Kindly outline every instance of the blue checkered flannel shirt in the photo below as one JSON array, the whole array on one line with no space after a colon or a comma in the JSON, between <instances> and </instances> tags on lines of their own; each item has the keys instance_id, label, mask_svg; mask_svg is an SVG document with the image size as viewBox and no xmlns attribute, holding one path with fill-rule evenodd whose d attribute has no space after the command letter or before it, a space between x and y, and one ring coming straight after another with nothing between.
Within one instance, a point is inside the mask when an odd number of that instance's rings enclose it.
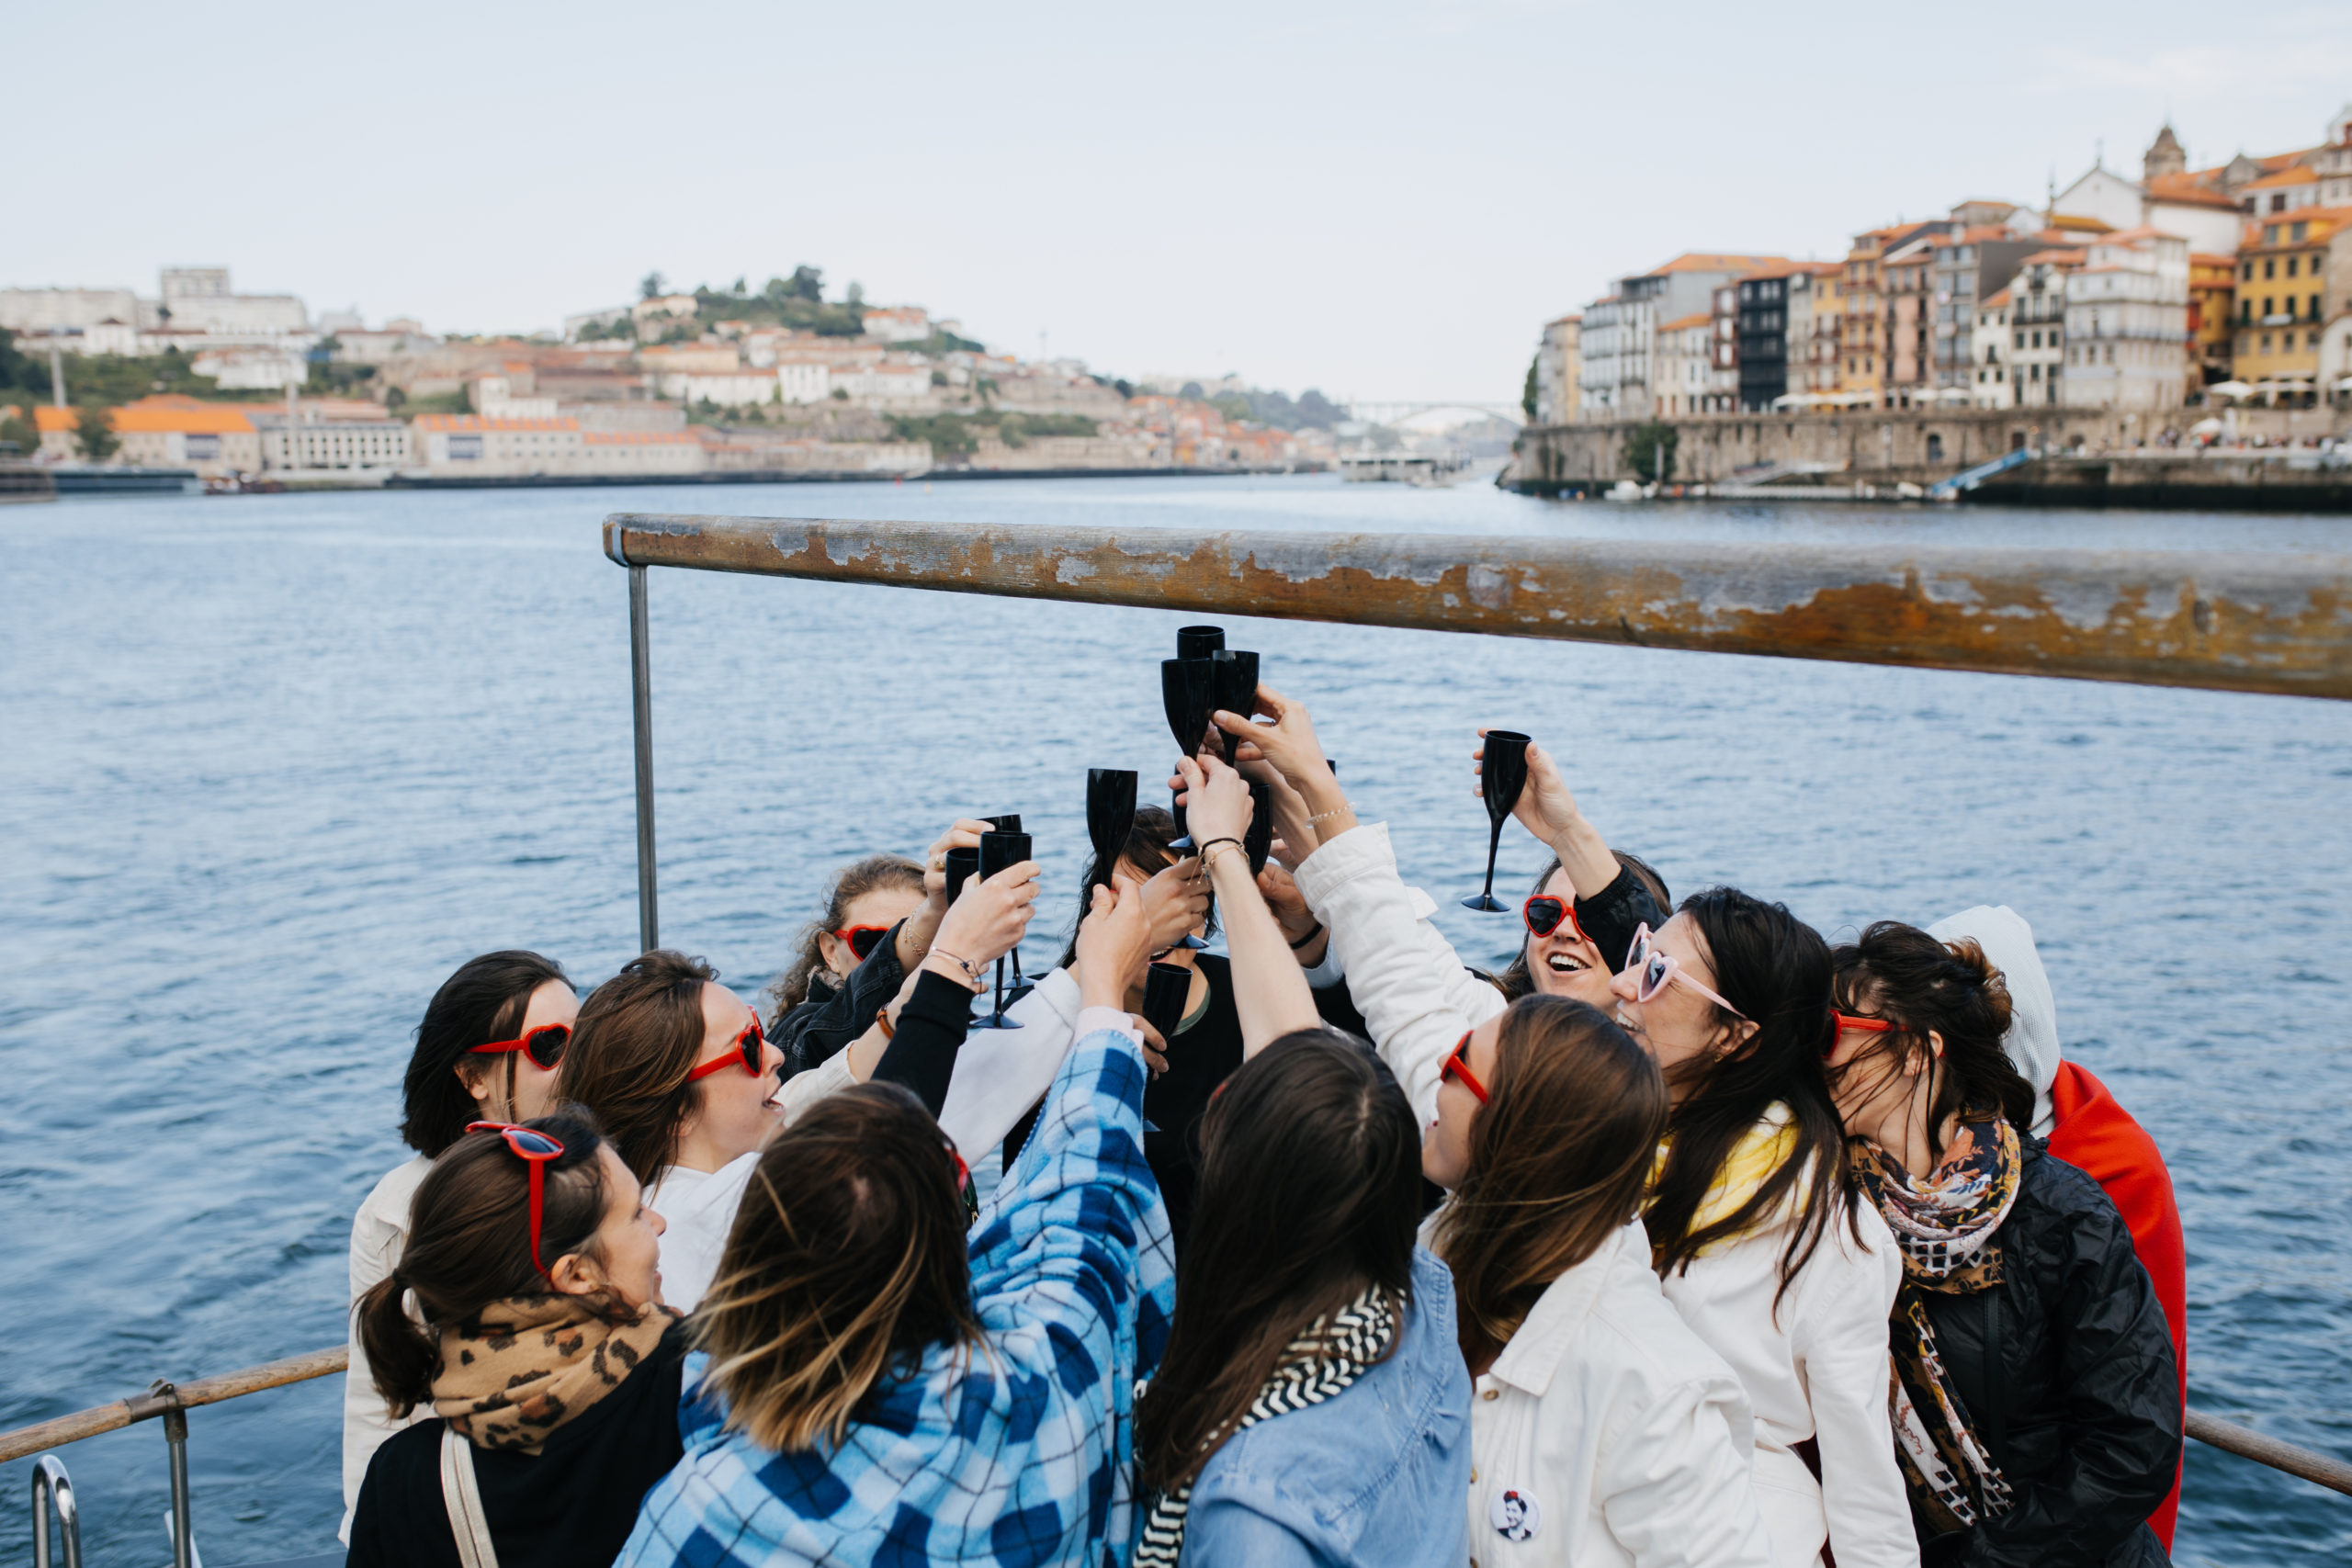
<instances>
[{"instance_id":1,"label":"blue checkered flannel shirt","mask_svg":"<svg viewBox=\"0 0 2352 1568\"><path fill-rule=\"evenodd\" d=\"M1132 1410L1136 1380L1157 1369L1174 1305L1172 1255L1166 1213L1142 1150L1143 1061L1129 1037L1106 1029L1076 1043L1057 1074L1036 1127L970 1235L971 1284L985 1340L974 1348L931 1348L910 1377L874 1388L841 1448L777 1454L724 1428L720 1397L699 1387L706 1359L690 1359L681 1415L685 1456L647 1495L621 1561L631 1568L764 1568L786 1564L1061 1564L1087 1568L1126 1561L1134 1530Z\"/></svg>"}]
</instances>

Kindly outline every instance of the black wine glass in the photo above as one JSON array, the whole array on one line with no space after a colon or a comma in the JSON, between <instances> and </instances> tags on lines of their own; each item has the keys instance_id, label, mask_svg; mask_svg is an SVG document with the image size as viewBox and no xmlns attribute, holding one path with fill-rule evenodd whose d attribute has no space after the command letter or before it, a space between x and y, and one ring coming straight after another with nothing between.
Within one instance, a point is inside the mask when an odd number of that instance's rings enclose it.
<instances>
[{"instance_id":1,"label":"black wine glass","mask_svg":"<svg viewBox=\"0 0 2352 1568\"><path fill-rule=\"evenodd\" d=\"M1270 853L1273 832L1271 785L1261 781L1251 778L1249 782L1252 814L1243 838L1243 846L1252 878L1261 872Z\"/></svg>"},{"instance_id":2,"label":"black wine glass","mask_svg":"<svg viewBox=\"0 0 2352 1568\"><path fill-rule=\"evenodd\" d=\"M1013 975L1013 985L1008 1003L1017 1001L1035 987L1023 977L1019 951L1017 944L1011 953ZM1018 834L1022 832L1022 818L1018 813L982 818L998 832Z\"/></svg>"},{"instance_id":3,"label":"black wine glass","mask_svg":"<svg viewBox=\"0 0 2352 1568\"><path fill-rule=\"evenodd\" d=\"M959 896L966 882L978 874L979 865L979 850L976 847L958 846L948 849L944 858L945 893L947 903L952 906Z\"/></svg>"},{"instance_id":4,"label":"black wine glass","mask_svg":"<svg viewBox=\"0 0 2352 1568\"><path fill-rule=\"evenodd\" d=\"M1214 709L1232 712L1247 721L1255 712L1255 694L1259 682L1259 655L1252 651L1224 649L1212 656ZM1219 729L1225 761L1233 765L1240 739Z\"/></svg>"},{"instance_id":5,"label":"black wine glass","mask_svg":"<svg viewBox=\"0 0 2352 1568\"><path fill-rule=\"evenodd\" d=\"M1178 628L1178 658L1186 660L1209 658L1226 647L1224 628L1213 626L1195 626Z\"/></svg>"},{"instance_id":6,"label":"black wine glass","mask_svg":"<svg viewBox=\"0 0 2352 1568\"><path fill-rule=\"evenodd\" d=\"M1184 757L1196 758L1208 727L1214 694L1212 662L1205 658L1194 660L1181 659L1161 660L1164 717ZM1178 835L1170 847L1181 851L1191 849L1184 806L1178 800L1170 807Z\"/></svg>"},{"instance_id":7,"label":"black wine glass","mask_svg":"<svg viewBox=\"0 0 2352 1568\"><path fill-rule=\"evenodd\" d=\"M978 874L982 878L991 877L1031 857L1032 837L1022 832L993 831L980 835ZM1023 1027L1005 1016L1006 1000L1003 987L1004 960L1001 956L996 963L994 1008L989 1017L973 1020L970 1028L1012 1029Z\"/></svg>"},{"instance_id":8,"label":"black wine glass","mask_svg":"<svg viewBox=\"0 0 2352 1568\"><path fill-rule=\"evenodd\" d=\"M1172 1043L1188 1000L1193 970L1185 965L1154 963L1148 968L1142 1011L1147 1021L1159 1032L1163 1043Z\"/></svg>"},{"instance_id":9,"label":"black wine glass","mask_svg":"<svg viewBox=\"0 0 2352 1568\"><path fill-rule=\"evenodd\" d=\"M1094 875L1091 885L1110 886L1133 829L1137 808L1137 775L1133 770L1089 769L1086 805L1087 825L1093 854Z\"/></svg>"},{"instance_id":10,"label":"black wine glass","mask_svg":"<svg viewBox=\"0 0 2352 1568\"><path fill-rule=\"evenodd\" d=\"M1492 885L1501 826L1510 816L1528 778L1527 750L1531 737L1521 733L1491 729L1486 735L1481 773L1482 792L1490 821L1490 845L1483 893L1462 899L1464 908L1487 912L1504 912L1508 907L1492 897Z\"/></svg>"}]
</instances>

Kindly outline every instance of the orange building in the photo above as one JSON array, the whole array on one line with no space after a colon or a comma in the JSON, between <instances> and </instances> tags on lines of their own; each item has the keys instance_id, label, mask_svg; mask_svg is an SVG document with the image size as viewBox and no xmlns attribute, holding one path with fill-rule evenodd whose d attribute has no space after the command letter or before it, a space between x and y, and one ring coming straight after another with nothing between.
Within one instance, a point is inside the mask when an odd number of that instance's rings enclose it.
<instances>
[{"instance_id":1,"label":"orange building","mask_svg":"<svg viewBox=\"0 0 2352 1568\"><path fill-rule=\"evenodd\" d=\"M2192 252L2189 260L2188 348L2185 387L2192 396L2205 387L2233 378L2237 262L2231 256Z\"/></svg>"},{"instance_id":2,"label":"orange building","mask_svg":"<svg viewBox=\"0 0 2352 1568\"><path fill-rule=\"evenodd\" d=\"M218 478L259 472L263 466L260 434L244 409L234 405L210 404L181 394L145 398L110 411L110 423L119 445L109 461L133 465L193 468L200 477ZM83 455L78 440L79 411L41 406L35 411L42 457L53 460L81 460Z\"/></svg>"}]
</instances>

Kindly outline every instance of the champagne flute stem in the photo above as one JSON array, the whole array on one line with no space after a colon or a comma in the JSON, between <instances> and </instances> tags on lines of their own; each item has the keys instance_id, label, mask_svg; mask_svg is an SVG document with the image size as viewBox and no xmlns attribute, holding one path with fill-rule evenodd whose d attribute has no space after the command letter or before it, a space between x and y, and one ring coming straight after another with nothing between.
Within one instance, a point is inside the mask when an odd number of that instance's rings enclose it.
<instances>
[{"instance_id":1,"label":"champagne flute stem","mask_svg":"<svg viewBox=\"0 0 2352 1568\"><path fill-rule=\"evenodd\" d=\"M1003 1016L1003 981L1004 961L1001 956L995 963L994 975L994 995L993 1018L1001 1021Z\"/></svg>"},{"instance_id":2,"label":"champagne flute stem","mask_svg":"<svg viewBox=\"0 0 2352 1568\"><path fill-rule=\"evenodd\" d=\"M1498 849L1499 834L1502 822L1501 818L1490 818L1490 836L1489 857L1482 897L1490 901L1492 895L1492 883Z\"/></svg>"}]
</instances>

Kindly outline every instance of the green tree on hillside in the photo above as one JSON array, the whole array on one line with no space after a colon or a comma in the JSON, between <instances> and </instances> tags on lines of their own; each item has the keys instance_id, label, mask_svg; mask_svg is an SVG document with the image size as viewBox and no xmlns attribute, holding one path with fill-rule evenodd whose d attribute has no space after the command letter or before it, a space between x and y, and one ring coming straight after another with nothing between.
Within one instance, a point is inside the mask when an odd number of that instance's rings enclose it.
<instances>
[{"instance_id":1,"label":"green tree on hillside","mask_svg":"<svg viewBox=\"0 0 2352 1568\"><path fill-rule=\"evenodd\" d=\"M48 378L44 369L37 370L33 362L15 347L13 331L0 327L0 389L21 389L33 391L37 385L40 390L47 390Z\"/></svg>"},{"instance_id":2,"label":"green tree on hillside","mask_svg":"<svg viewBox=\"0 0 2352 1568\"><path fill-rule=\"evenodd\" d=\"M1522 389L1521 406L1527 422L1532 424L1537 420L1540 355L1532 360L1526 373Z\"/></svg>"},{"instance_id":3,"label":"green tree on hillside","mask_svg":"<svg viewBox=\"0 0 2352 1568\"><path fill-rule=\"evenodd\" d=\"M77 415L76 442L86 460L94 463L102 462L119 451L120 442L112 426L111 411L104 406L90 403L79 409Z\"/></svg>"},{"instance_id":4,"label":"green tree on hillside","mask_svg":"<svg viewBox=\"0 0 2352 1568\"><path fill-rule=\"evenodd\" d=\"M662 296L665 288L665 279L662 273L657 270L648 273L641 280L639 286L641 298L649 299Z\"/></svg>"}]
</instances>

